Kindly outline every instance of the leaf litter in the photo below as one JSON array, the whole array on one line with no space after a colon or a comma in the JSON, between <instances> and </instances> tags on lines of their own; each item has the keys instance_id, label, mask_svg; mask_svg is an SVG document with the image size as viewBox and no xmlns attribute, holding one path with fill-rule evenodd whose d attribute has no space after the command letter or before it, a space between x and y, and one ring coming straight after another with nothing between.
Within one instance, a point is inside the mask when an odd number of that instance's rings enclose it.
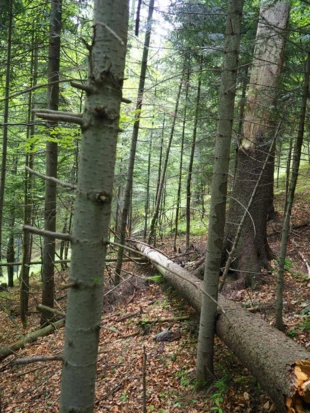
<instances>
[{"instance_id":1,"label":"leaf litter","mask_svg":"<svg viewBox=\"0 0 310 413\"><path fill-rule=\"evenodd\" d=\"M141 280L141 276L157 274L149 267L126 264L126 269L136 274L118 291L103 298L105 303L102 321L97 369L95 412L142 412L144 403L143 392L144 375L146 384L146 411L155 413L250 412L275 412L272 401L256 381L222 342L216 338L215 355L216 379L205 391L197 393L195 389L195 366L199 320L193 309L184 302L180 296L166 285ZM0 413L23 412L59 412L61 370L61 363L57 361L24 365L13 365L13 359L18 358L61 355L64 341L64 328L46 337L42 337L1 362L0 403ZM294 219L297 228L292 230L288 248L288 263L285 276L284 313L286 332L292 339L308 348L310 344L310 302L308 291L310 284L306 263L310 258L309 242L310 232L306 201L298 197L294 207ZM18 287L0 294L0 346L4 347L17 340L23 335L38 328L38 315L35 309L40 300L40 283L32 278L29 326L25 331L18 318ZM270 324L275 324L274 308L276 281L276 269L265 277L265 282L259 290L253 291L246 289L225 291L228 297L241 303L244 307L256 312ZM200 259L206 239L195 238L192 254L173 254L172 241L168 239L163 242L162 249L182 265L190 267L192 262ZM279 233L274 229L277 224L273 223L269 237L271 246L276 253L279 248ZM65 297L57 296L60 309L65 310ZM155 339L166 331L168 340ZM180 251L186 251L180 239ZM57 284L64 282L62 273Z\"/></svg>"}]
</instances>

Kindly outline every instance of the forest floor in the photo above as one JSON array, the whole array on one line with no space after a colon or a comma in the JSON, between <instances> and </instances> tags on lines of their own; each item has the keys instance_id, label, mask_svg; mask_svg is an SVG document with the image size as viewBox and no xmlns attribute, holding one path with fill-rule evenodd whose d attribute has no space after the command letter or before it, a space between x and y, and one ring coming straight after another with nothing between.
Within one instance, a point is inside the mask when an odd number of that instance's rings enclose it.
<instances>
[{"instance_id":1,"label":"forest floor","mask_svg":"<svg viewBox=\"0 0 310 413\"><path fill-rule=\"evenodd\" d=\"M126 263L126 270L133 273L118 289L111 292L105 291L96 386L96 403L95 412L143 412L143 378L146 384L146 411L155 413L246 412L275 412L272 401L256 381L220 340L216 339L216 381L205 391L197 393L195 389L195 363L198 333L198 319L193 309L186 304L179 295L157 277L156 272L149 264L139 265ZM65 329L61 328L49 336L40 338L0 363L0 413L21 412L58 412L60 388L61 364L57 361L28 364L14 364L14 359L42 356L56 356L62 353ZM284 318L287 333L292 339L308 348L310 344L310 299L309 295L310 279L309 269L310 253L309 241L310 237L309 194L301 191L296 195L286 267L284 301ZM34 276L31 280L31 296L28 328L24 330L19 320L18 287L0 293L0 348L17 341L22 335L38 328L40 319L35 306L40 302L41 283ZM227 289L226 296L250 308L272 325L275 321L274 306L276 283L276 270L265 276L265 282L258 291ZM174 253L171 239L164 240L158 247L179 264L189 266L204 253L205 239L195 238L190 254L185 254L183 240L179 240L180 253ZM269 225L269 242L275 253L278 254L281 231L281 216ZM170 326L172 334L169 341L158 341L155 336ZM57 305L64 312L66 299L63 291L57 289ZM67 281L67 274L59 272L56 278L57 286Z\"/></svg>"}]
</instances>

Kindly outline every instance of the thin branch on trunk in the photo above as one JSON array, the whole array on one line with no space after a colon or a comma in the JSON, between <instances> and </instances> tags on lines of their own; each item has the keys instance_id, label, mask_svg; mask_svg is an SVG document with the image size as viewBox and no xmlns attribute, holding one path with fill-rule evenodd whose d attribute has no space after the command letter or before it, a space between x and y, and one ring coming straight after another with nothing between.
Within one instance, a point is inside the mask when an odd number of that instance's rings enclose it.
<instances>
[{"instance_id":1,"label":"thin branch on trunk","mask_svg":"<svg viewBox=\"0 0 310 413\"><path fill-rule=\"evenodd\" d=\"M80 117L80 115L76 115L72 114L69 113L65 115L65 114L58 113L55 111L56 113L47 113L36 111L36 116L40 118L54 122L63 121L63 122L74 123L78 124L81 126L85 125L83 118Z\"/></svg>"},{"instance_id":2,"label":"thin branch on trunk","mask_svg":"<svg viewBox=\"0 0 310 413\"><path fill-rule=\"evenodd\" d=\"M36 357L26 358L16 359L13 363L13 365L25 365L40 362L60 361L63 362L63 360L62 356L49 356L51 357L43 356L41 356Z\"/></svg>"},{"instance_id":3,"label":"thin branch on trunk","mask_svg":"<svg viewBox=\"0 0 310 413\"><path fill-rule=\"evenodd\" d=\"M56 239L61 239L67 241L72 241L72 237L71 234L66 234L55 232L45 230L41 230L37 228L28 225L24 225L23 228L24 231L28 231L45 237L50 237Z\"/></svg>"},{"instance_id":4,"label":"thin branch on trunk","mask_svg":"<svg viewBox=\"0 0 310 413\"><path fill-rule=\"evenodd\" d=\"M38 172L34 170L29 167L25 166L25 169L29 171L30 173L39 177L45 180L49 180L56 183L56 184L72 189L76 190L76 185L64 182L56 178L47 176Z\"/></svg>"}]
</instances>

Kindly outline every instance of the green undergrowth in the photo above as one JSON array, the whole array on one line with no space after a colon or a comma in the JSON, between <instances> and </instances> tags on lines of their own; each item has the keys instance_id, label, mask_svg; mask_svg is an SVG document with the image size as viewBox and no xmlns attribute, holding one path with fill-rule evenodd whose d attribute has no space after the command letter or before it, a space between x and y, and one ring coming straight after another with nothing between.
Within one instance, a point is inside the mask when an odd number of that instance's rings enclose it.
<instances>
[{"instance_id":1,"label":"green undergrowth","mask_svg":"<svg viewBox=\"0 0 310 413\"><path fill-rule=\"evenodd\" d=\"M310 169L309 164L307 163L301 163L299 170L299 172L297 184L295 192L297 194L303 194L303 199L307 200L308 198L310 199L309 183ZM281 174L279 180L279 184L277 187L276 182L276 177L275 180L275 187L274 189L275 195L285 195L286 185L286 178L287 180L286 170L282 169L284 170L281 170Z\"/></svg>"}]
</instances>

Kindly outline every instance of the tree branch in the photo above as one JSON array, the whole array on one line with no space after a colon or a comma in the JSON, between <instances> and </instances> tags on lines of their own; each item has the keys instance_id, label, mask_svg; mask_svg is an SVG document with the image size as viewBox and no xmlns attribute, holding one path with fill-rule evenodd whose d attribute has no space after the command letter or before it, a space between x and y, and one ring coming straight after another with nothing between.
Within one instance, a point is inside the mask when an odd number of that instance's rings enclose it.
<instances>
[{"instance_id":1,"label":"tree branch","mask_svg":"<svg viewBox=\"0 0 310 413\"><path fill-rule=\"evenodd\" d=\"M25 165L25 169L29 171L30 173L39 177L45 180L48 180L54 182L59 185L72 189L76 190L76 185L75 185L61 181L59 179L52 177L47 176L40 173L26 166Z\"/></svg>"},{"instance_id":2,"label":"tree branch","mask_svg":"<svg viewBox=\"0 0 310 413\"><path fill-rule=\"evenodd\" d=\"M96 91L96 89L95 88L88 85L84 85L74 81L71 81L70 83L72 87L73 87L80 90L84 91L89 94L95 93Z\"/></svg>"},{"instance_id":3,"label":"tree branch","mask_svg":"<svg viewBox=\"0 0 310 413\"><path fill-rule=\"evenodd\" d=\"M23 364L24 365L39 362L59 361L63 361L63 357L61 356L49 356L51 357L43 356L40 356L36 357L26 358L16 359L13 363L13 365L19 364Z\"/></svg>"},{"instance_id":4,"label":"tree branch","mask_svg":"<svg viewBox=\"0 0 310 413\"><path fill-rule=\"evenodd\" d=\"M41 312L45 312L47 311L65 318L66 316L66 314L62 312L47 306L40 304L37 307L37 309Z\"/></svg>"},{"instance_id":5,"label":"tree branch","mask_svg":"<svg viewBox=\"0 0 310 413\"><path fill-rule=\"evenodd\" d=\"M46 120L54 121L55 122L60 121L79 124L80 126L84 126L84 121L80 114L73 114L64 112L54 111L44 112L46 111L35 111L36 116Z\"/></svg>"},{"instance_id":6,"label":"tree branch","mask_svg":"<svg viewBox=\"0 0 310 413\"><path fill-rule=\"evenodd\" d=\"M24 225L23 228L24 231L28 231L45 237L49 237L57 239L59 239L67 241L72 241L72 237L71 234L67 234L49 231L39 229L28 225Z\"/></svg>"}]
</instances>

